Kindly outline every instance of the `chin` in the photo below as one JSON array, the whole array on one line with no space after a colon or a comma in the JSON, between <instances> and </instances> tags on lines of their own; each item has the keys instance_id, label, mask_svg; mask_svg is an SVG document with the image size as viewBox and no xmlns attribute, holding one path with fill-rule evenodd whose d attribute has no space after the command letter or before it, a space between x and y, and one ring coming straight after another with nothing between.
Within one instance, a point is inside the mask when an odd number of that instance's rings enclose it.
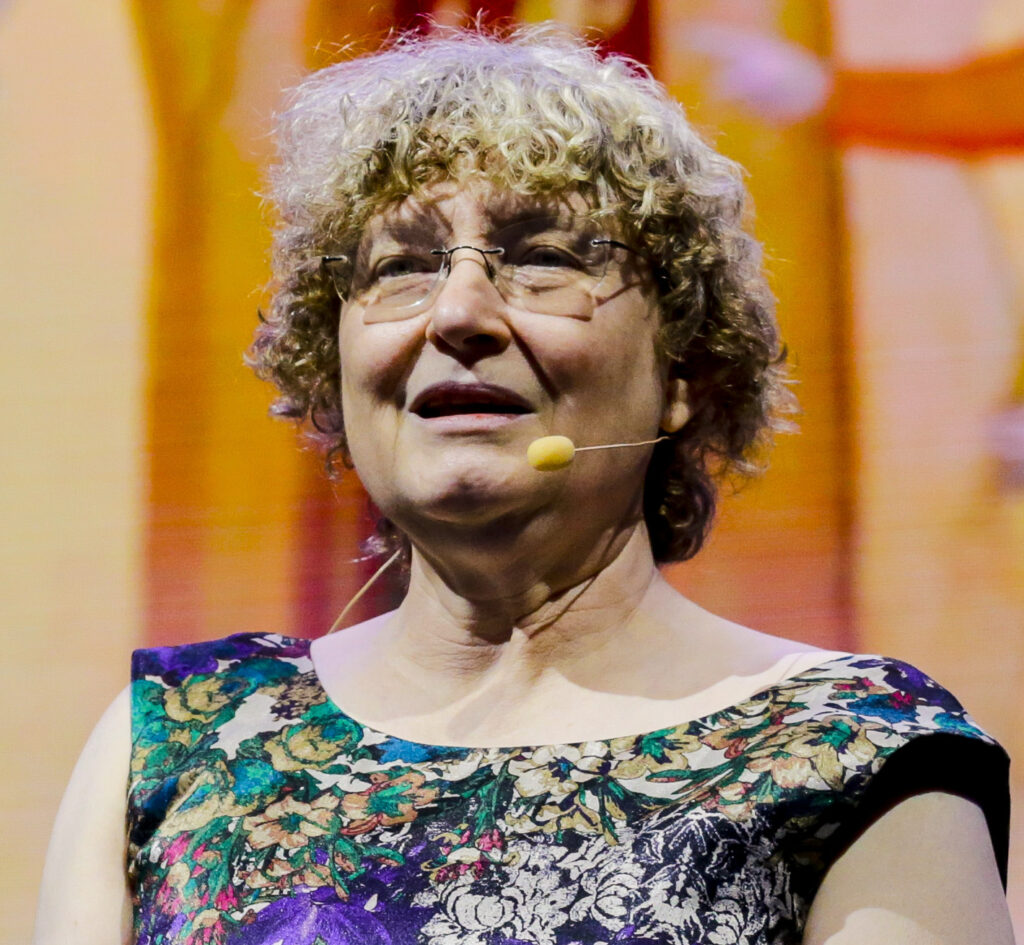
<instances>
[{"instance_id":1,"label":"chin","mask_svg":"<svg viewBox=\"0 0 1024 945\"><path fill-rule=\"evenodd\" d=\"M478 469L471 464L462 464L455 475L449 470L435 470L432 475L414 476L414 483L392 504L392 511L385 513L401 527L414 533L418 530L414 522L441 522L451 525L477 527L507 519L511 516L531 516L552 496L554 481L541 479L529 468L502 475L492 462Z\"/></svg>"}]
</instances>

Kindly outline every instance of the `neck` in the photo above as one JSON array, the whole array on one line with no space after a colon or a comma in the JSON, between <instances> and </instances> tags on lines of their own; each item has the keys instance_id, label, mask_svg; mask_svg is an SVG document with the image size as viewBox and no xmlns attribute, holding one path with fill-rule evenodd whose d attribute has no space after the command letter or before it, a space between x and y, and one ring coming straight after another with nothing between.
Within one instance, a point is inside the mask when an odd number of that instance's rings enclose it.
<instances>
[{"instance_id":1,"label":"neck","mask_svg":"<svg viewBox=\"0 0 1024 945\"><path fill-rule=\"evenodd\" d=\"M643 524L637 524L603 546L613 550L594 558L567 583L544 575L532 584L510 582L502 593L499 582L465 582L457 590L424 553L415 553L409 594L398 610L315 642L317 670L335 701L356 718L403 738L437 744L478 745L542 744L562 740L580 741L609 728L609 714L619 720L620 732L649 731L691 716L690 697L738 675L762 673L792 648L708 614L666 585L656 571ZM481 592L498 586L499 593Z\"/></svg>"},{"instance_id":2,"label":"neck","mask_svg":"<svg viewBox=\"0 0 1024 945\"><path fill-rule=\"evenodd\" d=\"M638 488L631 496L589 494L585 489L570 502L560 492L555 501L542 501L499 515L460 515L451 520L440 516L392 516L411 538L413 548L408 607L436 606L446 622L455 623L473 636L500 643L515 631L548 623L562 611L575 594L615 562L617 580L623 580L621 572L640 573L645 584L654 568L642 512L642 494Z\"/></svg>"},{"instance_id":3,"label":"neck","mask_svg":"<svg viewBox=\"0 0 1024 945\"><path fill-rule=\"evenodd\" d=\"M389 625L390 652L413 675L451 672L464 678L493 670L498 663L514 663L518 672L542 673L597 645L600 637L619 630L637 608L657 574L644 525L636 522L631 527L604 535L576 558L576 568L545 567L545 554L535 554L529 561L503 562L500 568L482 568L479 559L472 573L464 576L448 567L443 569L425 553L414 551L409 592Z\"/></svg>"}]
</instances>

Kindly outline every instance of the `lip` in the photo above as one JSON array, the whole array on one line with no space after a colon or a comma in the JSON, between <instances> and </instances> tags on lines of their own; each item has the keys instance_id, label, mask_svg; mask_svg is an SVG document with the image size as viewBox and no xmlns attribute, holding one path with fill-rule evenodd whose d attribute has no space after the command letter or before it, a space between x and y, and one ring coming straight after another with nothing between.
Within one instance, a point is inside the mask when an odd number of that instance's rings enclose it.
<instances>
[{"instance_id":1,"label":"lip","mask_svg":"<svg viewBox=\"0 0 1024 945\"><path fill-rule=\"evenodd\" d=\"M498 385L482 383L465 383L446 381L427 387L414 398L408 410L423 420L434 421L457 422L461 419L478 421L482 418L492 418L496 423L534 412L533 407L523 396L512 390Z\"/></svg>"}]
</instances>

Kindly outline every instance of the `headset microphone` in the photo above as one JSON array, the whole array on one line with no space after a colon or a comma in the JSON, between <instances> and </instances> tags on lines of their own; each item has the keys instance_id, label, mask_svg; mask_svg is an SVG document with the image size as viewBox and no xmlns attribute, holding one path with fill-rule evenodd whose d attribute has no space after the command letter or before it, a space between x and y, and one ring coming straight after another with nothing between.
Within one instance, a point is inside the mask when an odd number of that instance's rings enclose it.
<instances>
[{"instance_id":1,"label":"headset microphone","mask_svg":"<svg viewBox=\"0 0 1024 945\"><path fill-rule=\"evenodd\" d=\"M529 445L527 451L527 459L531 466L540 471L551 471L564 468L572 463L577 452L596 450L634 447L655 444L671 437L666 436L644 441L576 447L571 439L562 435L550 435L533 440Z\"/></svg>"}]
</instances>

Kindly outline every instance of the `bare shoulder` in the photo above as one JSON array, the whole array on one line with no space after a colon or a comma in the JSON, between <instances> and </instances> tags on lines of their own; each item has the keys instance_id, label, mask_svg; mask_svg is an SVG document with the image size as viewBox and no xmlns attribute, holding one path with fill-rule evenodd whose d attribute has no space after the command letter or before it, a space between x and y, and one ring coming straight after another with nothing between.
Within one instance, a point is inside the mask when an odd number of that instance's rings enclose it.
<instances>
[{"instance_id":1,"label":"bare shoulder","mask_svg":"<svg viewBox=\"0 0 1024 945\"><path fill-rule=\"evenodd\" d=\"M33 945L98 945L129 941L129 904L125 874L125 808L131 745L129 689L124 689L112 703L94 729L77 762L57 814L44 868Z\"/></svg>"},{"instance_id":2,"label":"bare shoulder","mask_svg":"<svg viewBox=\"0 0 1024 945\"><path fill-rule=\"evenodd\" d=\"M356 624L344 627L340 632L330 632L311 641L311 651L315 662L324 662L336 658L338 653L354 654L373 647L380 637L382 629L394 618L395 611L388 611Z\"/></svg>"},{"instance_id":3,"label":"bare shoulder","mask_svg":"<svg viewBox=\"0 0 1024 945\"><path fill-rule=\"evenodd\" d=\"M972 945L981 941L991 945L1014 945L1013 933L984 814L973 802L951 794L932 792L907 798L879 819L831 866L812 905L802 945L859 945L864 942L893 942L902 945Z\"/></svg>"},{"instance_id":4,"label":"bare shoulder","mask_svg":"<svg viewBox=\"0 0 1024 945\"><path fill-rule=\"evenodd\" d=\"M685 647L701 653L709 679L741 678L767 684L778 682L839 657L849 655L843 651L827 650L805 642L769 634L729 620L704 609L660 578L652 587L650 603L653 610L668 619L684 640Z\"/></svg>"}]
</instances>

